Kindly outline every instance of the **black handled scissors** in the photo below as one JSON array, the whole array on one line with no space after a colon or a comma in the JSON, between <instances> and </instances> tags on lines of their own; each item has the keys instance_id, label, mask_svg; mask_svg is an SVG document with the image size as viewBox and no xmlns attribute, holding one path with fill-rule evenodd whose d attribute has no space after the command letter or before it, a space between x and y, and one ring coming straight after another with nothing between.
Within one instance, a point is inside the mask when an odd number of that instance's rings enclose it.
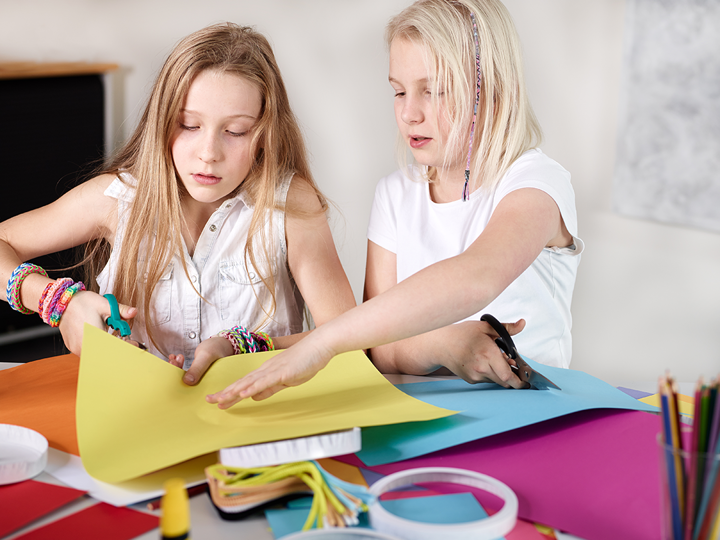
<instances>
[{"instance_id":1,"label":"black handled scissors","mask_svg":"<svg viewBox=\"0 0 720 540\"><path fill-rule=\"evenodd\" d=\"M499 348L510 358L516 362L516 367L512 366L517 376L524 382L528 383L532 389L543 389L554 388L561 390L558 386L528 365L519 354L512 339L507 330L496 318L489 314L483 314L480 320L489 323L499 336L495 341Z\"/></svg>"}]
</instances>

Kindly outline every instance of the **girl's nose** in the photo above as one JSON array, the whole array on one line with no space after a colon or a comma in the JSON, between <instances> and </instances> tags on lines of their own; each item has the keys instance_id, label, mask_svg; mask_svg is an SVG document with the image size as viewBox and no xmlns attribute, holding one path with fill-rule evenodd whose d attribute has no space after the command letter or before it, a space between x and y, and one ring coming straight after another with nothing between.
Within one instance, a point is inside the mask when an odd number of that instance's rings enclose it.
<instances>
[{"instance_id":1,"label":"girl's nose","mask_svg":"<svg viewBox=\"0 0 720 540\"><path fill-rule=\"evenodd\" d=\"M421 105L414 97L407 96L404 101L401 113L401 119L407 124L416 124L422 122L423 116Z\"/></svg>"},{"instance_id":2,"label":"girl's nose","mask_svg":"<svg viewBox=\"0 0 720 540\"><path fill-rule=\"evenodd\" d=\"M202 138L201 144L199 148L198 156L201 161L208 163L217 161L222 157L222 152L219 139L212 134L208 134Z\"/></svg>"}]
</instances>

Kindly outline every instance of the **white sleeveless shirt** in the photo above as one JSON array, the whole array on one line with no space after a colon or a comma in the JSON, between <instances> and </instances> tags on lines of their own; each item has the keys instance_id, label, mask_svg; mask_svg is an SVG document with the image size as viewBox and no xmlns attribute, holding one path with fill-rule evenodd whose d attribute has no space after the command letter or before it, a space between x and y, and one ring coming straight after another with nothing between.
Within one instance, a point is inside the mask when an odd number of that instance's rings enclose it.
<instances>
[{"instance_id":1,"label":"white sleeveless shirt","mask_svg":"<svg viewBox=\"0 0 720 540\"><path fill-rule=\"evenodd\" d=\"M265 225L267 234L272 219L272 247L268 249L275 281L276 310L268 320L263 308L270 310L272 296L259 277L271 275L267 268L257 269L245 263L244 253L253 207L241 194L225 201L211 216L200 235L192 258L185 248L183 252L190 278L185 275L180 258L177 254L166 270L153 292L151 304L152 335L165 354L156 348L148 338L142 314L137 315L132 329L132 339L145 343L151 353L167 360L166 354L184 354L186 370L191 365L197 344L219 332L239 324L253 331L261 330L272 336L282 336L302 332L304 301L288 269L285 233L285 212L273 210ZM136 181L129 173L121 173L124 182L116 178L103 194L118 200L118 224L113 248L108 263L96 279L102 294L113 292L114 276L132 202L134 198ZM292 177L288 177L277 187L277 199L281 204L285 202ZM258 260L258 265L266 264Z\"/></svg>"},{"instance_id":2,"label":"white sleeveless shirt","mask_svg":"<svg viewBox=\"0 0 720 540\"><path fill-rule=\"evenodd\" d=\"M568 171L537 149L526 152L515 161L491 193L476 190L465 203L461 200L440 204L431 201L428 183L422 179L419 170L413 170L414 178L409 180L400 170L378 182L368 228L368 240L396 254L398 282L434 263L460 254L470 246L483 231L499 202L512 191L523 188L539 189L550 195L557 204L565 225L575 241L571 248L545 248L531 265L493 301L484 310L464 320L478 320L483 313L489 313L502 322L514 322L521 318L527 320L525 330L512 337L520 353L543 364L566 368L570 365L572 348L571 331L572 321L570 307L577 269L584 244L577 236L577 219L573 189Z\"/></svg>"}]
</instances>

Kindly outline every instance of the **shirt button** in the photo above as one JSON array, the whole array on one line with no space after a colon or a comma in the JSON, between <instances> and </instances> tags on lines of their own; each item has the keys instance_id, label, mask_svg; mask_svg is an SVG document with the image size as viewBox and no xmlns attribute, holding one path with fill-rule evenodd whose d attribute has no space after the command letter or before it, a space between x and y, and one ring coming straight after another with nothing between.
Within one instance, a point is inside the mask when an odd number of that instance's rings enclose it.
<instances>
[{"instance_id":1,"label":"shirt button","mask_svg":"<svg viewBox=\"0 0 720 540\"><path fill-rule=\"evenodd\" d=\"M197 277L196 275L192 275L191 277L191 281L194 283L198 282L197 281Z\"/></svg>"},{"instance_id":2,"label":"shirt button","mask_svg":"<svg viewBox=\"0 0 720 540\"><path fill-rule=\"evenodd\" d=\"M227 203L225 207L227 208L231 208L232 204L233 203Z\"/></svg>"},{"instance_id":3,"label":"shirt button","mask_svg":"<svg viewBox=\"0 0 720 540\"><path fill-rule=\"evenodd\" d=\"M249 275L250 279L255 279L256 276L254 272L250 272Z\"/></svg>"},{"instance_id":4,"label":"shirt button","mask_svg":"<svg viewBox=\"0 0 720 540\"><path fill-rule=\"evenodd\" d=\"M191 339L195 339L196 337L196 333L191 331L188 335L189 338Z\"/></svg>"},{"instance_id":5,"label":"shirt button","mask_svg":"<svg viewBox=\"0 0 720 540\"><path fill-rule=\"evenodd\" d=\"M217 229L216 225L214 224L212 224L209 228L211 232L215 232Z\"/></svg>"}]
</instances>

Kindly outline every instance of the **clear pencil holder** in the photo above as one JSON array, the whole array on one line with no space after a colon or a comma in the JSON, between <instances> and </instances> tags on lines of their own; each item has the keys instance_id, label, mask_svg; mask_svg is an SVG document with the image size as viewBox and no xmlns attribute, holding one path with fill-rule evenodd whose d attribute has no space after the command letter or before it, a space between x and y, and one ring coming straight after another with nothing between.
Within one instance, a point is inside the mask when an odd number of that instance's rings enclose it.
<instances>
[{"instance_id":1,"label":"clear pencil holder","mask_svg":"<svg viewBox=\"0 0 720 540\"><path fill-rule=\"evenodd\" d=\"M666 444L658 434L660 476L661 514L662 540L720 540L720 448L713 453L686 451Z\"/></svg>"}]
</instances>

